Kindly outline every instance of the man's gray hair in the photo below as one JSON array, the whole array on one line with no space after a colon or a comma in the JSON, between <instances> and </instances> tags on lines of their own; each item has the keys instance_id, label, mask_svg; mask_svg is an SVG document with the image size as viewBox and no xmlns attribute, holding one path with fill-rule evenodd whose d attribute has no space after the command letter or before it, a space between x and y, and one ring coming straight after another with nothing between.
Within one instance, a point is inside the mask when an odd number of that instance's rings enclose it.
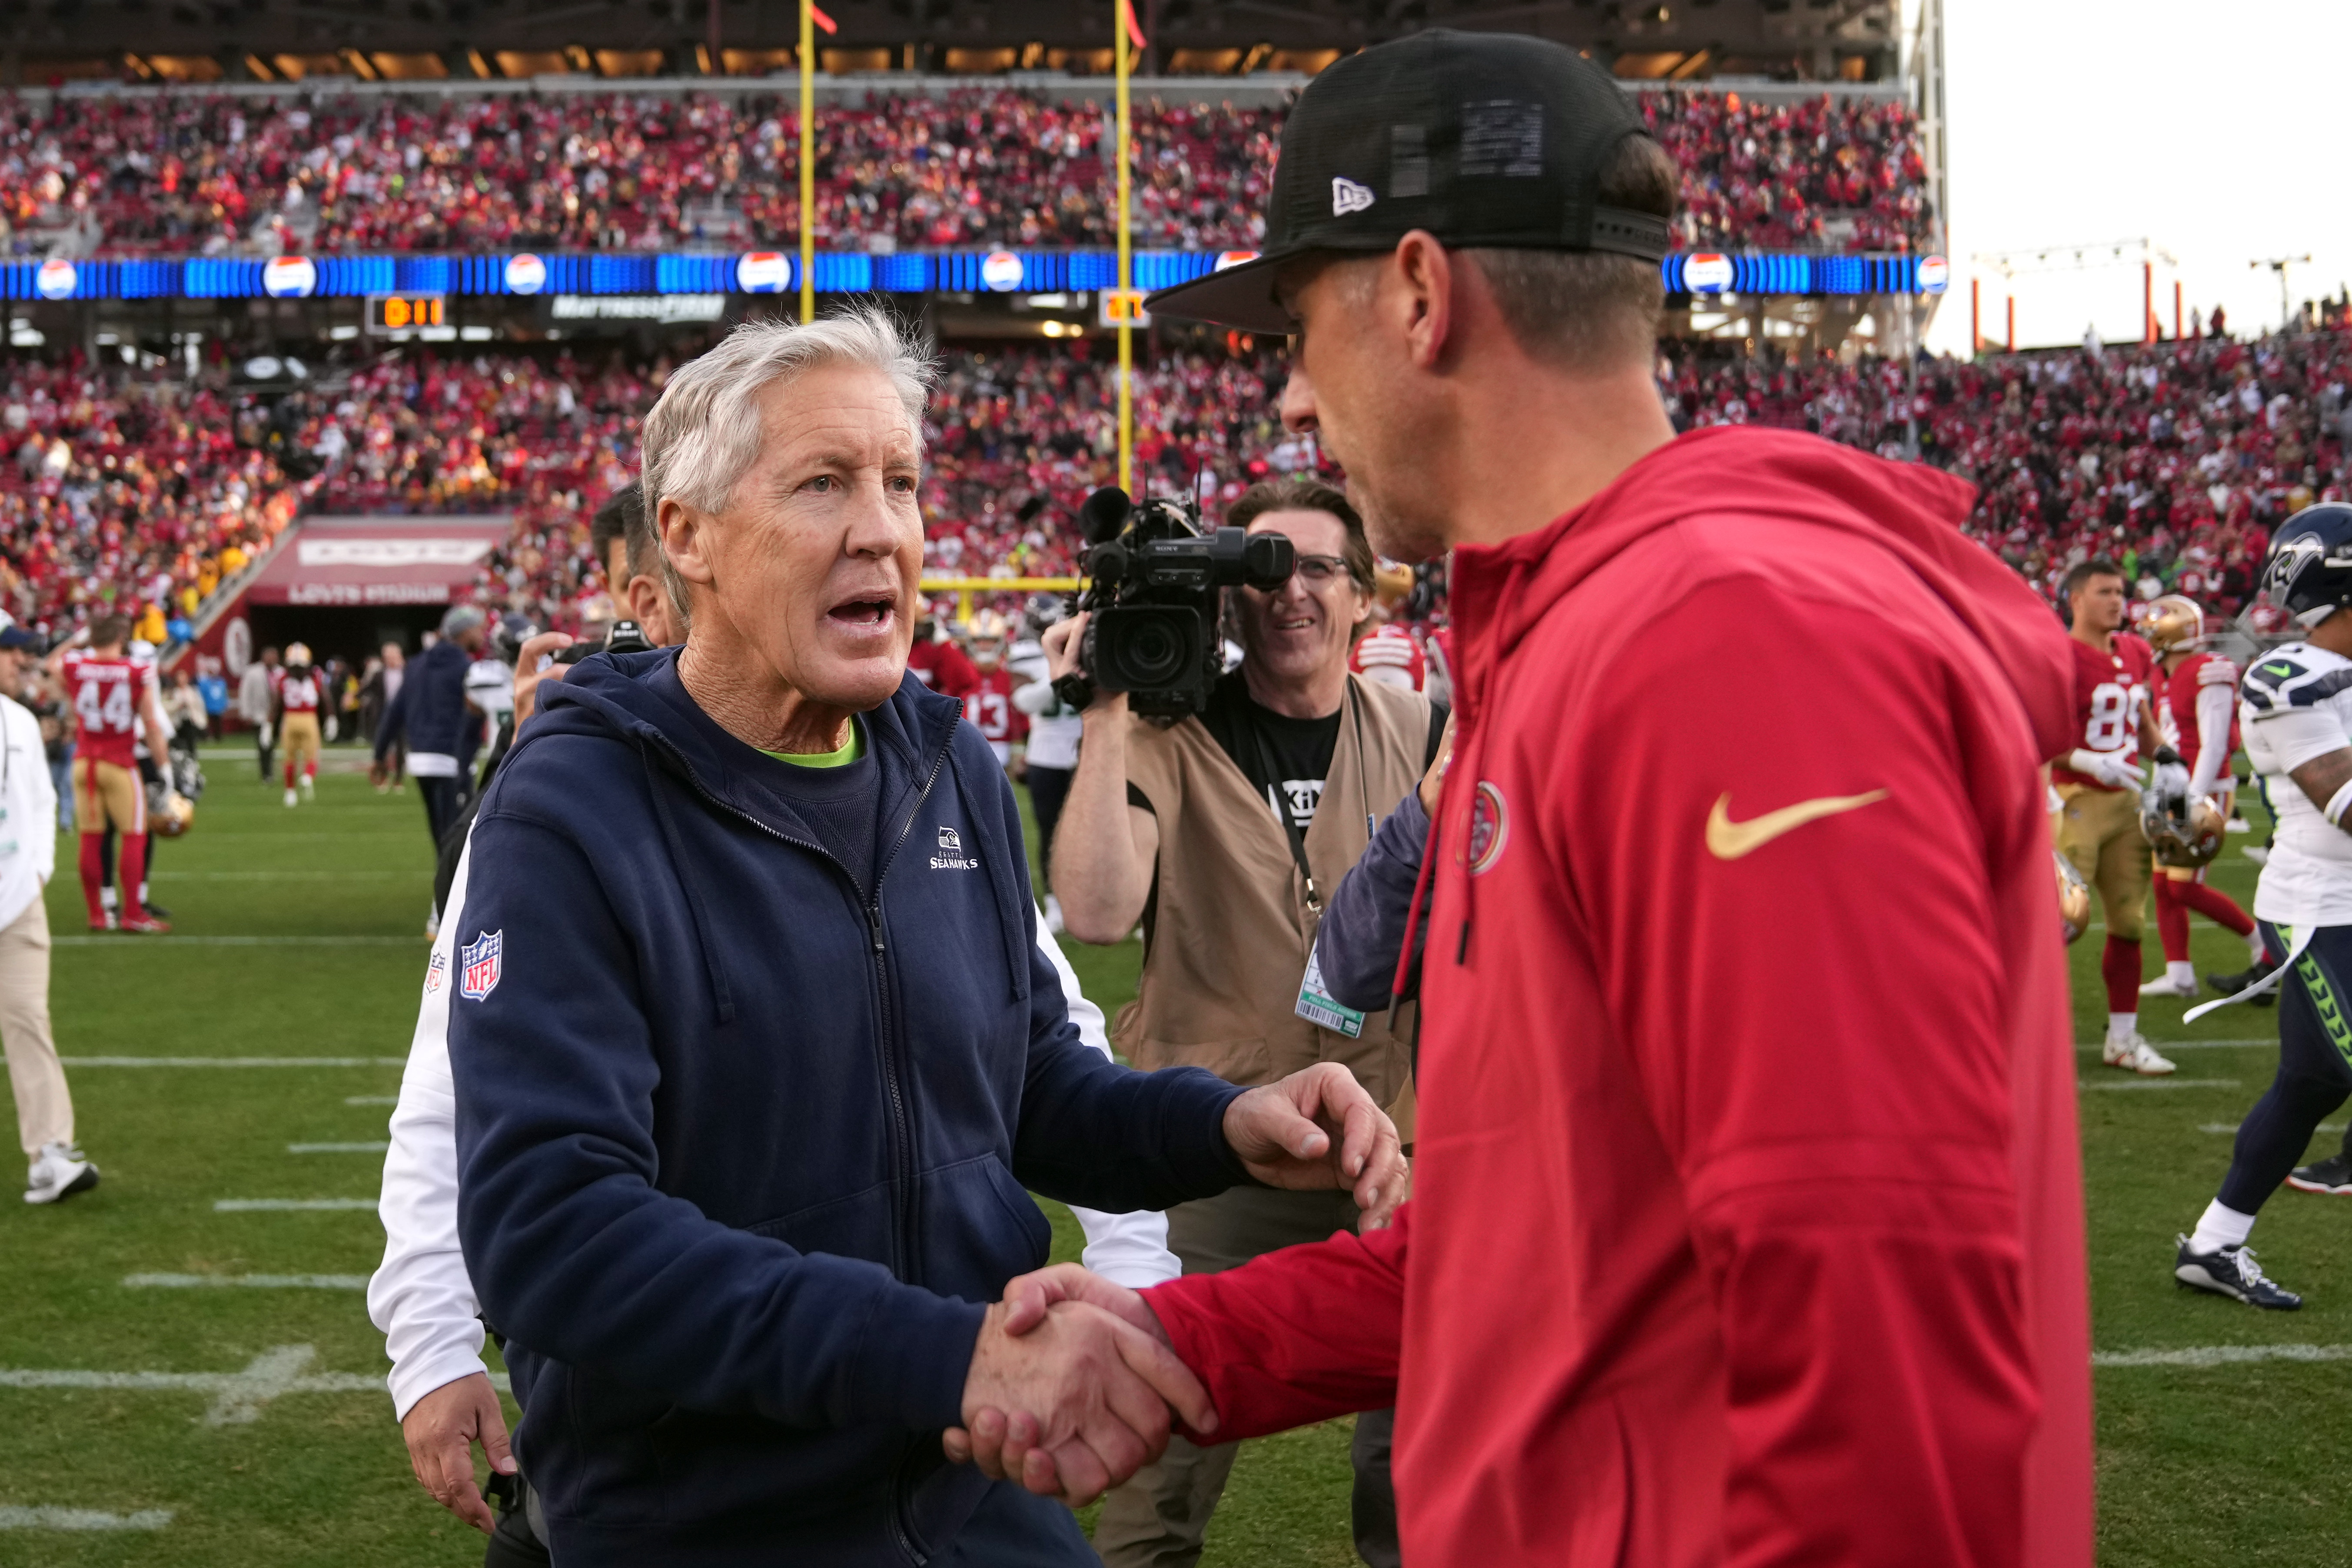
<instances>
[{"instance_id":1,"label":"man's gray hair","mask_svg":"<svg viewBox=\"0 0 2352 1568\"><path fill-rule=\"evenodd\" d=\"M487 619L486 613L479 607L472 605L460 605L453 606L444 614L440 626L441 636L452 639L485 626Z\"/></svg>"},{"instance_id":2,"label":"man's gray hair","mask_svg":"<svg viewBox=\"0 0 2352 1568\"><path fill-rule=\"evenodd\" d=\"M927 348L880 304L859 304L807 323L763 320L743 322L707 353L677 370L646 419L643 436L642 487L646 519L659 542L659 507L672 497L704 512L719 512L759 455L763 432L759 397L767 385L823 366L857 364L880 372L893 383L919 447L922 416L938 370ZM687 586L663 549L661 573L674 604L688 604Z\"/></svg>"}]
</instances>

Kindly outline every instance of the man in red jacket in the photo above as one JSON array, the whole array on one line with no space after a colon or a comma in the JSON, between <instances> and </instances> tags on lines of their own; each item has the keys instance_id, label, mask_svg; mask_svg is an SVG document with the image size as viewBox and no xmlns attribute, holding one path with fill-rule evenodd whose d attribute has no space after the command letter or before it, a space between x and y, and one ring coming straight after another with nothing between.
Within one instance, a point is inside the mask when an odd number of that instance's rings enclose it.
<instances>
[{"instance_id":1,"label":"man in red jacket","mask_svg":"<svg viewBox=\"0 0 2352 1568\"><path fill-rule=\"evenodd\" d=\"M1452 547L1458 734L1431 846L1415 1197L1391 1229L1297 1247L1132 1297L1068 1268L1016 1286L1025 1302L1078 1294L1160 1331L1209 1386L1227 1438L1398 1402L1395 1470L1404 1560L1421 1568L1544 1564L1973 1564L2084 1568L2092 1555L2087 1304L2067 994L2038 763L2071 746L2067 650L2053 617L2011 573L1959 533L1968 487L1800 435L1734 426L1675 438L1650 375L1674 174L1604 72L1549 42L1429 31L1342 59L1309 86L1286 124L1264 259L1155 298L1155 313L1296 334L1285 423L1319 433L1386 554L1417 560ZM976 1415L971 1447L1041 1490L1056 1481L1021 1414Z\"/></svg>"}]
</instances>

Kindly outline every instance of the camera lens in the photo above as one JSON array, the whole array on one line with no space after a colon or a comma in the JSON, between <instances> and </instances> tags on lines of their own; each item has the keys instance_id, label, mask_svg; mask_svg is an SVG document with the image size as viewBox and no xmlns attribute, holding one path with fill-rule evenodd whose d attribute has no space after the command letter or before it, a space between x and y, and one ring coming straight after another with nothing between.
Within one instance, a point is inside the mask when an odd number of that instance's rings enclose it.
<instances>
[{"instance_id":1,"label":"camera lens","mask_svg":"<svg viewBox=\"0 0 2352 1568\"><path fill-rule=\"evenodd\" d=\"M1105 690L1149 691L1183 686L1196 675L1203 644L1201 616L1192 610L1154 605L1122 606L1105 612L1097 624L1099 660Z\"/></svg>"}]
</instances>

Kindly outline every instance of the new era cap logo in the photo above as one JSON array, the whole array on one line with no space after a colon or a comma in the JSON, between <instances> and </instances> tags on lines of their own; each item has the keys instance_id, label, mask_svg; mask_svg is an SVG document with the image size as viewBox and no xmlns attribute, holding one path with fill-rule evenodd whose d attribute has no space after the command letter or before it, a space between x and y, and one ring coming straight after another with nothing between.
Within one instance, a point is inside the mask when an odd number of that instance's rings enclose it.
<instances>
[{"instance_id":1,"label":"new era cap logo","mask_svg":"<svg viewBox=\"0 0 2352 1568\"><path fill-rule=\"evenodd\" d=\"M1375 202L1375 194L1370 188L1342 176L1334 176L1332 183L1333 199L1332 209L1334 216L1342 216L1369 208Z\"/></svg>"}]
</instances>

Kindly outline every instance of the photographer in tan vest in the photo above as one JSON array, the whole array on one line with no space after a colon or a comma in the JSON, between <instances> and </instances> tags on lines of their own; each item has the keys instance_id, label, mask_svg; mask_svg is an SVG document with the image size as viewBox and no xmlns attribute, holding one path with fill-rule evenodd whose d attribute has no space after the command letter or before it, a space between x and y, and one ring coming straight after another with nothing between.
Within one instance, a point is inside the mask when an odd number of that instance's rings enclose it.
<instances>
[{"instance_id":1,"label":"photographer in tan vest","mask_svg":"<svg viewBox=\"0 0 2352 1568\"><path fill-rule=\"evenodd\" d=\"M1227 524L1289 537L1297 570L1277 592L1236 587L1227 598L1245 658L1216 684L1204 712L1168 724L1131 715L1125 695L1101 694L1084 712L1084 740L1053 847L1053 882L1070 936L1101 944L1120 941L1141 921L1147 948L1138 996L1114 1024L1114 1045L1139 1068L1199 1065L1238 1085L1262 1085L1318 1060L1345 1064L1411 1140L1411 1013L1360 1015L1326 996L1309 965L1321 908L1367 847L1372 826L1415 787L1435 752L1444 716L1423 697L1352 677L1348 655L1373 605L1374 560L1358 515L1339 490L1306 478L1256 484L1229 510ZM1191 1568L1234 1458L1234 1444L1201 1449L1181 1439L1104 1502L1094 1542L1108 1568ZM1348 1195L1243 1187L1170 1212L1169 1242L1188 1273L1215 1272L1357 1224ZM1398 1562L1388 1458L1392 1412L1360 1417L1355 1441L1354 1536L1373 1568ZM1055 677L1076 668L1087 616L1051 627L1043 640Z\"/></svg>"}]
</instances>

